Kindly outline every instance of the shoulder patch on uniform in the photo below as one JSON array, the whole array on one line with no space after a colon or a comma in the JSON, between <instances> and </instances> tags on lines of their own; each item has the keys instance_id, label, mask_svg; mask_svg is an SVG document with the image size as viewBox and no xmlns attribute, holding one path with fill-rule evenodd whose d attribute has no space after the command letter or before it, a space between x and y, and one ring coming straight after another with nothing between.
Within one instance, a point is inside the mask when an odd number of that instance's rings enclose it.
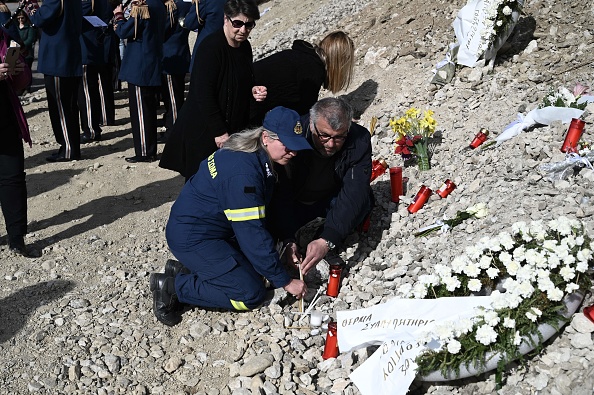
<instances>
[{"instance_id":1,"label":"shoulder patch on uniform","mask_svg":"<svg viewBox=\"0 0 594 395\"><path fill-rule=\"evenodd\" d=\"M244 193L256 193L256 188L253 186L248 186L244 187Z\"/></svg>"}]
</instances>

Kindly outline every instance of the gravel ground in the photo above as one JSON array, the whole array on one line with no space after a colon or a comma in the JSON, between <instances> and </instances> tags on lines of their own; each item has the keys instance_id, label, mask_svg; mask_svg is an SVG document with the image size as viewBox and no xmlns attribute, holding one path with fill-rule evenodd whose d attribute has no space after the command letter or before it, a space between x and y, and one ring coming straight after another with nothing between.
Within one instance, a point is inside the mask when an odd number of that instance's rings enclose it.
<instances>
[{"instance_id":1,"label":"gravel ground","mask_svg":"<svg viewBox=\"0 0 594 395\"><path fill-rule=\"evenodd\" d=\"M297 304L281 290L270 295L271 302L258 310L241 314L193 308L185 313L183 322L172 329L159 324L152 314L148 278L151 271L160 271L170 254L163 234L169 210L183 184L182 178L153 164L128 165L122 158L133 154L125 92L117 94L117 126L105 127L104 140L84 146L80 162L48 164L44 158L57 149L49 124L44 90L40 89L24 98L34 140L33 149L25 148L29 204L29 233L26 240L35 257L27 258L12 255L5 244L0 245L0 393L5 394L359 394L348 375L369 356L373 348L343 354L337 359L322 361L325 333L312 334L309 329L286 329L295 324ZM573 0L529 1L505 52L499 55L493 69L460 69L451 83L441 88L431 85L432 70L454 38L451 23L463 1L277 0L260 5L265 12L251 38L256 57L289 47L294 38L316 41L335 28L347 31L355 41L357 60L354 83L343 94L358 110L361 125L369 126L373 116L379 119L374 135L374 158L385 158L391 166L403 166L401 158L393 154L394 140L387 121L412 106L434 109L441 138L432 159L432 170L420 174L415 167L404 167L408 190L400 204L392 203L387 174L372 183L377 201L368 234L351 234L343 255L350 269L335 300L324 296L316 307L332 317L337 311L374 305L392 298L400 284L411 282L438 262L447 261L481 237L498 233L517 220L550 219L560 215L580 218L592 235L594 171L583 169L568 179L552 183L538 170L539 164L564 160L560 149L567 127L558 123L525 132L495 149L469 151L463 149L482 126L497 134L520 113L535 108L552 87L573 87L577 81L593 86L594 31L590 25L594 12L594 4ZM594 326L578 312L564 329L523 366L510 366L510 376L499 394L592 394L594 390ZM411 394L495 394L494 375L488 373L476 378L444 383L412 383ZM417 229L479 202L487 202L490 217L467 221L449 233L418 239L412 235ZM411 216L405 209L422 183L435 190L448 177L459 186L446 200L433 196L423 209ZM322 266L306 278L312 294L326 283L327 267ZM588 115L585 138L591 140L592 115ZM585 304L593 303L588 293Z\"/></svg>"}]
</instances>

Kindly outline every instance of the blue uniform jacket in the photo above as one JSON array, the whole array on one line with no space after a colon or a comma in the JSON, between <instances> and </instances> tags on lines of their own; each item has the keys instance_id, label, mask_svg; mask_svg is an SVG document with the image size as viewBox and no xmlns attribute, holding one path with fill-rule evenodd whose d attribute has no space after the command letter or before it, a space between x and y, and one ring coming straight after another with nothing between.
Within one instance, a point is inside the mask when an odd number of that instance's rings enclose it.
<instances>
[{"instance_id":1,"label":"blue uniform jacket","mask_svg":"<svg viewBox=\"0 0 594 395\"><path fill-rule=\"evenodd\" d=\"M82 5L80 0L45 0L42 5L30 18L32 23L37 27L41 28L42 34L39 43L37 71L46 75L61 77L73 77L82 75L82 58L80 40L82 25Z\"/></svg>"},{"instance_id":2,"label":"blue uniform jacket","mask_svg":"<svg viewBox=\"0 0 594 395\"><path fill-rule=\"evenodd\" d=\"M8 28L1 27L8 35L11 39L21 44L21 40L18 28L18 23L15 19ZM0 12L0 25L3 25L10 20L11 14L10 12Z\"/></svg>"},{"instance_id":3,"label":"blue uniform jacket","mask_svg":"<svg viewBox=\"0 0 594 395\"><path fill-rule=\"evenodd\" d=\"M166 13L165 5L159 0L146 0L150 15L150 19L142 19L138 18L136 21L136 36L135 33L135 18L131 17L126 21L122 20L117 22L116 34L122 39L128 39L119 74L119 79L128 82L137 86L160 86L161 82L164 32Z\"/></svg>"},{"instance_id":4,"label":"blue uniform jacket","mask_svg":"<svg viewBox=\"0 0 594 395\"><path fill-rule=\"evenodd\" d=\"M283 287L292 280L280 262L274 241L266 227L266 206L270 200L276 178L272 171L272 164L264 151L253 153L236 152L222 149L217 151L203 161L197 173L185 184L178 198L172 207L166 231L167 241L172 251L186 252L195 250L202 242L214 239L228 240L235 238L242 252L257 272L265 277L276 287ZM209 277L213 278L232 270L225 264L233 264L234 260L223 260L218 267L211 268L212 273Z\"/></svg>"},{"instance_id":5,"label":"blue uniform jacket","mask_svg":"<svg viewBox=\"0 0 594 395\"><path fill-rule=\"evenodd\" d=\"M90 22L83 18L82 31L80 40L81 44L82 60L82 65L102 65L108 63L106 55L105 46L109 44L110 38L105 28L99 27L93 27ZM108 24L113 16L108 0L82 0L82 12L83 16L96 16L104 22Z\"/></svg>"},{"instance_id":6,"label":"blue uniform jacket","mask_svg":"<svg viewBox=\"0 0 594 395\"><path fill-rule=\"evenodd\" d=\"M224 5L226 0L200 0L198 8L199 15L202 20L202 23L199 22L196 11L196 4L193 4L186 16L184 20L184 27L190 30L197 31L198 35L192 53L190 69L191 71L197 52L198 46L204 39L204 38L212 33L222 29L224 21Z\"/></svg>"},{"instance_id":7,"label":"blue uniform jacket","mask_svg":"<svg viewBox=\"0 0 594 395\"><path fill-rule=\"evenodd\" d=\"M184 28L180 25L178 20L180 16L186 15L189 10L193 5L182 0L174 0L177 8L173 13L173 20L167 14L166 22L165 37L165 41L163 45L163 73L172 75L179 74L185 74L189 72L190 60L190 54L188 38L190 30Z\"/></svg>"}]
</instances>

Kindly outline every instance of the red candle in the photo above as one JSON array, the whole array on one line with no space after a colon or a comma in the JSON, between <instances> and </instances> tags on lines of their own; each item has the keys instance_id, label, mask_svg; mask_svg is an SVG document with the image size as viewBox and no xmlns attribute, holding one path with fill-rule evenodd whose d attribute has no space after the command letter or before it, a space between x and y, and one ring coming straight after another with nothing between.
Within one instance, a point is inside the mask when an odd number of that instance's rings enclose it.
<instances>
[{"instance_id":1,"label":"red candle","mask_svg":"<svg viewBox=\"0 0 594 395\"><path fill-rule=\"evenodd\" d=\"M337 326L336 322L329 322L328 325L328 330L324 350L322 357L325 361L330 358L335 358L338 356L339 352L337 341Z\"/></svg>"},{"instance_id":2,"label":"red candle","mask_svg":"<svg viewBox=\"0 0 594 395\"><path fill-rule=\"evenodd\" d=\"M372 169L370 182L371 182L380 176L385 172L388 167L388 165L385 160L381 159L383 160L373 160L372 163Z\"/></svg>"},{"instance_id":3,"label":"red candle","mask_svg":"<svg viewBox=\"0 0 594 395\"><path fill-rule=\"evenodd\" d=\"M403 188L402 167L393 167L389 169L390 174L391 192L391 197L393 202L397 203L399 202L399 198L403 193Z\"/></svg>"},{"instance_id":4,"label":"red candle","mask_svg":"<svg viewBox=\"0 0 594 395\"><path fill-rule=\"evenodd\" d=\"M416 213L427 201L432 193L432 190L423 185L422 185L420 189L413 200L413 202L409 205L408 209L409 213Z\"/></svg>"},{"instance_id":5,"label":"red candle","mask_svg":"<svg viewBox=\"0 0 594 395\"><path fill-rule=\"evenodd\" d=\"M561 148L561 152L577 152L577 145L582 135L584 129L585 123L583 120L573 118L568 129L564 142Z\"/></svg>"},{"instance_id":6,"label":"red candle","mask_svg":"<svg viewBox=\"0 0 594 395\"><path fill-rule=\"evenodd\" d=\"M338 295L340 281L342 268L340 265L330 265L329 272L329 277L326 295L328 296L335 297Z\"/></svg>"},{"instance_id":7,"label":"red candle","mask_svg":"<svg viewBox=\"0 0 594 395\"><path fill-rule=\"evenodd\" d=\"M456 188L456 184L451 181L450 179L446 179L444 183L442 185L436 192L441 198L445 198Z\"/></svg>"},{"instance_id":8,"label":"red candle","mask_svg":"<svg viewBox=\"0 0 594 395\"><path fill-rule=\"evenodd\" d=\"M489 133L488 129L482 128L475 136L469 146L471 149L475 149L487 140Z\"/></svg>"},{"instance_id":9,"label":"red candle","mask_svg":"<svg viewBox=\"0 0 594 395\"><path fill-rule=\"evenodd\" d=\"M594 323L594 305L590 305L592 306L585 307L583 310L583 313L588 319Z\"/></svg>"}]
</instances>

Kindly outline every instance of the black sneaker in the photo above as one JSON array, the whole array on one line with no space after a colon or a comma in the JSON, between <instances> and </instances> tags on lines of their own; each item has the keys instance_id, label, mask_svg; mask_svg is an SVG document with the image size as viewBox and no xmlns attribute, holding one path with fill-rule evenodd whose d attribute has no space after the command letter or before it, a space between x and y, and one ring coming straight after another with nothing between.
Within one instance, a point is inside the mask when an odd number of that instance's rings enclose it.
<instances>
[{"instance_id":1,"label":"black sneaker","mask_svg":"<svg viewBox=\"0 0 594 395\"><path fill-rule=\"evenodd\" d=\"M174 326L178 324L182 321L182 316L179 310L179 302L175 291L173 278L161 273L152 273L150 276L150 289L153 294L153 311L158 321L168 326Z\"/></svg>"}]
</instances>

